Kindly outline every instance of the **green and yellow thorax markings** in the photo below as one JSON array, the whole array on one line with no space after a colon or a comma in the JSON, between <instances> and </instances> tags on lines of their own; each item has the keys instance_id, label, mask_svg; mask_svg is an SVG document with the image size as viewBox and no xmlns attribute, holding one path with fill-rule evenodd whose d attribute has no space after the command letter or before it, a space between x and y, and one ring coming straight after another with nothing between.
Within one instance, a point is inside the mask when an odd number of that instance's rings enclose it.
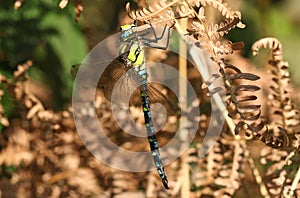
<instances>
[{"instance_id":1,"label":"green and yellow thorax markings","mask_svg":"<svg viewBox=\"0 0 300 198\"><path fill-rule=\"evenodd\" d=\"M140 40L136 31L136 28L134 24L130 25L127 25L121 26L121 41L123 44L120 50L120 54L124 61L126 66L129 67L134 67L135 70L142 80L146 80L147 78L146 68L145 63L145 56L142 43Z\"/></svg>"}]
</instances>

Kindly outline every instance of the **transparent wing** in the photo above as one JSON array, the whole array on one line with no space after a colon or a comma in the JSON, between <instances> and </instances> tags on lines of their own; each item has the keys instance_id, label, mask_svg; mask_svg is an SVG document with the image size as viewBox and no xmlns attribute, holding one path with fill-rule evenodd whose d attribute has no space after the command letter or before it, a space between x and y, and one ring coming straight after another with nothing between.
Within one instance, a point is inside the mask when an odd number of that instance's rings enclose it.
<instances>
[{"instance_id":1,"label":"transparent wing","mask_svg":"<svg viewBox=\"0 0 300 198\"><path fill-rule=\"evenodd\" d=\"M156 84L153 84L147 83L148 95L149 95L150 103L150 104L159 103L163 105L166 109L168 114L171 115L178 115L180 112L180 108L177 103L176 105L175 99L176 100L175 95L175 93L173 98L173 96L169 99L159 90L154 86Z\"/></svg>"},{"instance_id":2,"label":"transparent wing","mask_svg":"<svg viewBox=\"0 0 300 198\"><path fill-rule=\"evenodd\" d=\"M99 81L98 86L102 90L104 95L106 99L116 104L127 106L142 106L140 93L141 87L138 85L141 85L140 79L138 75L134 71L134 69L127 69L124 64L121 57L118 57L110 63L103 73ZM168 99L160 90L156 88L154 84L147 83L148 96L150 100L150 104L158 103L162 104L170 115L175 115L179 113L180 109L174 100L173 96L172 99Z\"/></svg>"},{"instance_id":3,"label":"transparent wing","mask_svg":"<svg viewBox=\"0 0 300 198\"><path fill-rule=\"evenodd\" d=\"M119 58L114 59L105 69L102 75L99 80L98 85L99 88L104 88L109 85L113 84L126 72L126 68L123 62L121 57L117 57Z\"/></svg>"},{"instance_id":4,"label":"transparent wing","mask_svg":"<svg viewBox=\"0 0 300 198\"><path fill-rule=\"evenodd\" d=\"M98 88L102 89L104 95L110 102L112 98L112 93L116 86L119 87L121 86L116 83L122 83L123 81L121 78L124 73L126 73L126 68L123 62L122 61L121 57L119 57L115 59L107 66L99 80L98 84Z\"/></svg>"},{"instance_id":5,"label":"transparent wing","mask_svg":"<svg viewBox=\"0 0 300 198\"><path fill-rule=\"evenodd\" d=\"M152 104L158 103L165 107L168 115L179 115L180 112L180 108L176 102L176 97L171 94L171 98L167 98L161 91L154 86L154 84L147 83L147 89L150 102L150 106ZM139 89L135 89L132 93L130 97L130 101L129 102L130 106L142 106L142 103L140 93L141 87L140 85Z\"/></svg>"}]
</instances>

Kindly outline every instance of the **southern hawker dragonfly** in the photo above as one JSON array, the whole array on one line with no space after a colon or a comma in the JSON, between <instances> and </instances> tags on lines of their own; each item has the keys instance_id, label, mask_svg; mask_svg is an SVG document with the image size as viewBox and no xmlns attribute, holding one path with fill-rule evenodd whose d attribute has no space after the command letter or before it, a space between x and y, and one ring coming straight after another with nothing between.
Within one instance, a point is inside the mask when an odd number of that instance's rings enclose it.
<instances>
[{"instance_id":1,"label":"southern hawker dragonfly","mask_svg":"<svg viewBox=\"0 0 300 198\"><path fill-rule=\"evenodd\" d=\"M142 102L142 106L147 134L153 160L163 184L166 189L168 189L168 181L160 155L158 143L155 134L151 114L150 103L163 103L169 114L176 114L180 113L179 107L172 102L159 90L147 82L148 75L146 69L144 46L152 48L165 49L168 47L170 34L170 27L165 26L162 31L161 35L157 37L155 30L151 25L144 31L138 31L137 23L121 26L121 30L120 39L121 43L120 50L120 56L115 59L107 66L100 79L98 85L98 87L102 89L105 97L111 102L113 88L119 83L124 84L136 83L139 88L132 94L139 94ZM120 97L129 97L125 89L118 90ZM71 70L71 74L76 75L80 65L74 65ZM166 41L164 46L159 45L158 41L163 39ZM146 37L150 34L154 34L154 38L150 39ZM126 78L120 81L120 78L127 72Z\"/></svg>"}]
</instances>

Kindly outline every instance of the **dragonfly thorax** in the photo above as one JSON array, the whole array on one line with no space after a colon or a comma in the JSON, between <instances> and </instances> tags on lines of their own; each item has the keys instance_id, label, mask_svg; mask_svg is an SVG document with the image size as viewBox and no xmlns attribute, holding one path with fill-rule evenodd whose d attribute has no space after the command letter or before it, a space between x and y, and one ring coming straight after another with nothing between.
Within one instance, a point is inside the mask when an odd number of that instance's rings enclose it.
<instances>
[{"instance_id":1,"label":"dragonfly thorax","mask_svg":"<svg viewBox=\"0 0 300 198\"><path fill-rule=\"evenodd\" d=\"M144 52L142 48L141 43L138 41L131 41L133 42L125 43L124 43L120 50L120 53L123 57L123 59L126 59L126 62L129 63L133 64L133 66L137 66L143 64L144 62Z\"/></svg>"},{"instance_id":2,"label":"dragonfly thorax","mask_svg":"<svg viewBox=\"0 0 300 198\"><path fill-rule=\"evenodd\" d=\"M133 24L129 24L121 26L121 33L120 40L124 42L125 41L129 41L135 38L136 36L136 26Z\"/></svg>"}]
</instances>

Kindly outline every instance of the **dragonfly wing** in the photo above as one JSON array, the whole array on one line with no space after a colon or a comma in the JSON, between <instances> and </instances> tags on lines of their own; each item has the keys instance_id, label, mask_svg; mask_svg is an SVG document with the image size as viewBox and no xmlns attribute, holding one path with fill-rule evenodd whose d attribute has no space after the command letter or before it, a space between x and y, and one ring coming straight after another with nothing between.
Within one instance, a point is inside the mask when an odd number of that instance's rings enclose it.
<instances>
[{"instance_id":1,"label":"dragonfly wing","mask_svg":"<svg viewBox=\"0 0 300 198\"><path fill-rule=\"evenodd\" d=\"M154 86L154 84L147 83L148 97L149 95L150 102L151 104L158 103L162 104L166 109L168 113L168 114L173 115L178 115L180 112L180 108L175 102L175 101L173 102L169 99L158 89Z\"/></svg>"},{"instance_id":2,"label":"dragonfly wing","mask_svg":"<svg viewBox=\"0 0 300 198\"><path fill-rule=\"evenodd\" d=\"M121 57L119 57L110 62L109 64L109 61L105 61L101 63L95 64L84 63L73 65L71 68L71 74L75 79L80 68L81 72L80 79L80 83L87 85L92 85L93 83L93 74L98 74L99 72L99 67L106 67L100 78L98 82L97 87L102 88L110 87L113 84L120 78L126 69L123 62Z\"/></svg>"},{"instance_id":3,"label":"dragonfly wing","mask_svg":"<svg viewBox=\"0 0 300 198\"><path fill-rule=\"evenodd\" d=\"M111 101L112 96L112 92L117 83L121 80L120 79L125 72L126 72L126 68L123 62L122 61L121 57L117 57L119 58L114 59L106 68L102 74L99 80L98 84L98 88L102 89L105 98ZM120 85L117 86L120 87Z\"/></svg>"},{"instance_id":4,"label":"dragonfly wing","mask_svg":"<svg viewBox=\"0 0 300 198\"><path fill-rule=\"evenodd\" d=\"M113 103L116 104L128 106L135 106L141 101L140 96L140 92L137 85L141 84L141 78L138 76L133 68L130 69L126 68L120 57L120 59L115 60L106 68L99 81L98 86L102 90L105 97L107 99Z\"/></svg>"}]
</instances>

